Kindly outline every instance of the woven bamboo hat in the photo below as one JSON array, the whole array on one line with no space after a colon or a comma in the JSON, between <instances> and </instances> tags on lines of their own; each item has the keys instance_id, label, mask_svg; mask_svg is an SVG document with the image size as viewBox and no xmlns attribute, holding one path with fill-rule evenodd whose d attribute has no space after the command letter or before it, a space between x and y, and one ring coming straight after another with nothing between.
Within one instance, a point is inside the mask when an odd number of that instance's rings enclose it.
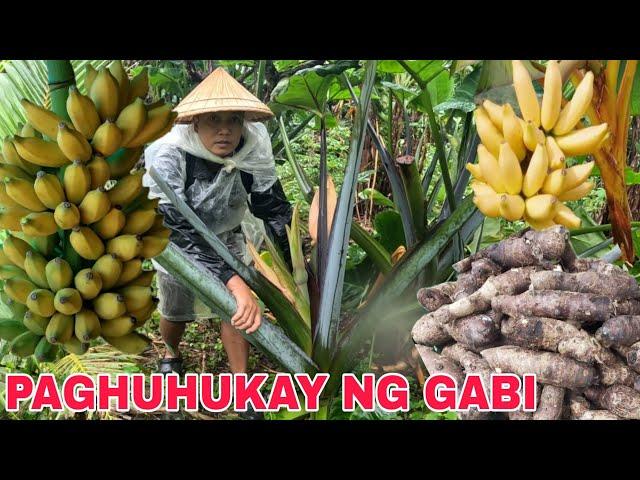
<instances>
[{"instance_id":1,"label":"woven bamboo hat","mask_svg":"<svg viewBox=\"0 0 640 480\"><path fill-rule=\"evenodd\" d=\"M249 121L260 121L272 118L274 114L268 107L246 89L227 72L221 67L214 71L195 88L175 107L174 111L178 113L176 123L190 123L195 116L206 113L225 111L241 111L245 113L245 119Z\"/></svg>"}]
</instances>

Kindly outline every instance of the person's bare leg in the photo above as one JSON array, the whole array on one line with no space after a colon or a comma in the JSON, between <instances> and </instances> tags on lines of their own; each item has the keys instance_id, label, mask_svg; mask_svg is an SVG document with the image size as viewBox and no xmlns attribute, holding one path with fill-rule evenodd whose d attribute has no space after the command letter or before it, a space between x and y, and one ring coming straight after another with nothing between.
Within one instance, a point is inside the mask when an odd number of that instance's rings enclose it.
<instances>
[{"instance_id":1,"label":"person's bare leg","mask_svg":"<svg viewBox=\"0 0 640 480\"><path fill-rule=\"evenodd\" d=\"M247 369L249 350L249 343L234 326L228 323L223 321L221 328L221 339L227 355L231 372L232 374L243 373L247 373Z\"/></svg>"},{"instance_id":2,"label":"person's bare leg","mask_svg":"<svg viewBox=\"0 0 640 480\"><path fill-rule=\"evenodd\" d=\"M161 317L159 326L162 337L166 346L166 350L164 358L175 358L180 357L179 346L182 337L186 326L186 322L173 322L169 321L163 317Z\"/></svg>"}]
</instances>

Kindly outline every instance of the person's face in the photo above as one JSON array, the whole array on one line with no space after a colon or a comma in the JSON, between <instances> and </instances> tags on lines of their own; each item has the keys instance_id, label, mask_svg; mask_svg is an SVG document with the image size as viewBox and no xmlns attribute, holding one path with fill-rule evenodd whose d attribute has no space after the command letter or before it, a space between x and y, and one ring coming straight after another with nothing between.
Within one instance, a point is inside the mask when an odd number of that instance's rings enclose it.
<instances>
[{"instance_id":1,"label":"person's face","mask_svg":"<svg viewBox=\"0 0 640 480\"><path fill-rule=\"evenodd\" d=\"M240 143L244 118L242 112L218 112L198 116L195 118L194 125L195 130L198 134L203 145L216 156L223 157L231 155Z\"/></svg>"}]
</instances>

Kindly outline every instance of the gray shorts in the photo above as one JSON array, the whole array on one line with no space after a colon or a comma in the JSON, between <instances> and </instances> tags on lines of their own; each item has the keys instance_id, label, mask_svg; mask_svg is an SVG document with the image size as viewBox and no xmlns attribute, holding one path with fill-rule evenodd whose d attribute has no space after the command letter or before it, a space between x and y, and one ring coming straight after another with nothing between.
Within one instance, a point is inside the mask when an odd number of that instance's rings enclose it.
<instances>
[{"instance_id":1,"label":"gray shorts","mask_svg":"<svg viewBox=\"0 0 640 480\"><path fill-rule=\"evenodd\" d=\"M215 316L211 311L192 291L181 284L172 276L160 271L156 271L156 280L159 302L157 308L161 316L169 321L176 322L189 322L204 318L211 318Z\"/></svg>"}]
</instances>

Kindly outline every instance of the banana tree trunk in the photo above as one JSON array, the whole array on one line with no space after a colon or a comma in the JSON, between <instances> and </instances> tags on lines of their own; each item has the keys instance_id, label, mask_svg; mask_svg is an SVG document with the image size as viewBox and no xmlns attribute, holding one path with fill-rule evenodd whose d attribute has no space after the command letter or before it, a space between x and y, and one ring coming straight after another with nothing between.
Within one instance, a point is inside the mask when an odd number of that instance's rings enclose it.
<instances>
[{"instance_id":1,"label":"banana tree trunk","mask_svg":"<svg viewBox=\"0 0 640 480\"><path fill-rule=\"evenodd\" d=\"M179 281L190 289L209 307L221 316L223 320L229 322L237 308L235 300L220 280L199 264L188 257L175 245L170 243L163 253L154 259ZM293 373L306 373L313 374L317 372L317 368L313 361L292 341L287 337L283 330L263 317L261 327L252 335L241 334L253 345L269 353L289 371Z\"/></svg>"}]
</instances>

